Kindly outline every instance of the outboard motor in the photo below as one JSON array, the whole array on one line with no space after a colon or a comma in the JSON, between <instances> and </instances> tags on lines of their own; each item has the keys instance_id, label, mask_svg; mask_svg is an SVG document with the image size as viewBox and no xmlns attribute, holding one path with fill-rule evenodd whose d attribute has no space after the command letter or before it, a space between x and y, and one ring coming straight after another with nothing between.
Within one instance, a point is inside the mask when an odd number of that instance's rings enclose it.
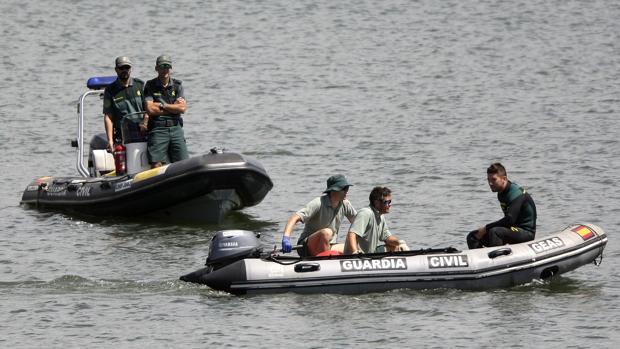
<instances>
[{"instance_id":1,"label":"outboard motor","mask_svg":"<svg viewBox=\"0 0 620 349\"><path fill-rule=\"evenodd\" d=\"M209 254L205 264L215 270L241 259L248 257L259 257L262 251L259 245L258 237L260 237L260 234L244 230L227 230L217 232L211 241Z\"/></svg>"},{"instance_id":2,"label":"outboard motor","mask_svg":"<svg viewBox=\"0 0 620 349\"><path fill-rule=\"evenodd\" d=\"M90 149L88 163L89 175L92 177L98 177L113 171L115 170L115 163L113 155L106 150L107 146L107 137L105 133L101 133L94 135L90 142Z\"/></svg>"}]
</instances>

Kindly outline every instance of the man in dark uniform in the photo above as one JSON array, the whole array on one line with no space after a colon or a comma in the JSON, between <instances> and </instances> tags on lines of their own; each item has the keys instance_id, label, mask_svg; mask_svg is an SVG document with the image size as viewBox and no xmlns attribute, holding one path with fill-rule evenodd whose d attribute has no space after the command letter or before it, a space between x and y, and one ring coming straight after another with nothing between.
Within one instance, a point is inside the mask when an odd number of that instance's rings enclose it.
<instances>
[{"instance_id":1,"label":"man in dark uniform","mask_svg":"<svg viewBox=\"0 0 620 349\"><path fill-rule=\"evenodd\" d=\"M526 190L508 180L506 171L503 165L499 163L494 163L487 170L487 179L492 192L497 192L501 208L504 213L504 217L496 222L490 223L480 228L469 233L467 237L467 244L470 249L479 248L486 246L500 246L505 244L518 243L529 241L535 239L536 223L537 216L536 207L533 200Z\"/></svg>"},{"instance_id":2,"label":"man in dark uniform","mask_svg":"<svg viewBox=\"0 0 620 349\"><path fill-rule=\"evenodd\" d=\"M148 154L151 167L158 167L164 164L189 158L184 136L182 115L186 110L186 104L182 82L171 77L172 63L171 58L165 54L157 58L155 69L158 73L158 77L146 82L145 93L146 110L149 116L148 125Z\"/></svg>"},{"instance_id":3,"label":"man in dark uniform","mask_svg":"<svg viewBox=\"0 0 620 349\"><path fill-rule=\"evenodd\" d=\"M144 111L143 107L144 103L143 99L144 83L142 80L130 77L132 66L131 60L125 56L120 56L115 59L115 70L117 74L117 79L105 88L104 93L103 107L104 121L108 145L107 148L113 152L114 145L122 142L121 127L121 122L124 117L130 114L138 114Z\"/></svg>"}]
</instances>

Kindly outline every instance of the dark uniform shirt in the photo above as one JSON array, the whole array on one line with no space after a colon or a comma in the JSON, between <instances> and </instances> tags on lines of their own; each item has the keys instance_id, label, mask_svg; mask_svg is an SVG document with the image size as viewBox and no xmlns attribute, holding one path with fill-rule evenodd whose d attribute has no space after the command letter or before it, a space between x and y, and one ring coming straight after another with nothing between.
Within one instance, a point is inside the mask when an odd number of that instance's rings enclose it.
<instances>
[{"instance_id":1,"label":"dark uniform shirt","mask_svg":"<svg viewBox=\"0 0 620 349\"><path fill-rule=\"evenodd\" d=\"M135 78L130 78L128 87L123 86L118 79L104 89L103 113L111 115L113 124L114 134L114 141L121 141L121 124L122 118L126 115L144 111L144 102L143 98L144 84L142 80Z\"/></svg>"},{"instance_id":2,"label":"dark uniform shirt","mask_svg":"<svg viewBox=\"0 0 620 349\"><path fill-rule=\"evenodd\" d=\"M180 161L189 157L183 131L183 120L180 114L169 113L159 116L153 116L149 118L149 128L148 151L149 162L154 163L158 162L165 163ZM179 98L184 98L183 83L179 80L172 78L168 86L164 87L158 77L146 82L145 89L145 101L151 101L158 103L173 104Z\"/></svg>"},{"instance_id":3,"label":"dark uniform shirt","mask_svg":"<svg viewBox=\"0 0 620 349\"><path fill-rule=\"evenodd\" d=\"M536 228L536 217L537 219L536 207L532 198L525 190L515 183L509 182L507 188L503 191L498 193L498 198L501 208L504 213L504 217L497 221L486 225L487 231L493 227L500 226L509 228L514 227L526 230L535 234Z\"/></svg>"},{"instance_id":4,"label":"dark uniform shirt","mask_svg":"<svg viewBox=\"0 0 620 349\"><path fill-rule=\"evenodd\" d=\"M168 86L164 87L158 77L146 82L144 93L145 98L145 102L150 100L156 103L174 104L175 101L179 98L185 98L182 83L183 81L172 78ZM153 117L156 120L177 119L182 123L180 114L174 114L170 113L160 116Z\"/></svg>"}]
</instances>

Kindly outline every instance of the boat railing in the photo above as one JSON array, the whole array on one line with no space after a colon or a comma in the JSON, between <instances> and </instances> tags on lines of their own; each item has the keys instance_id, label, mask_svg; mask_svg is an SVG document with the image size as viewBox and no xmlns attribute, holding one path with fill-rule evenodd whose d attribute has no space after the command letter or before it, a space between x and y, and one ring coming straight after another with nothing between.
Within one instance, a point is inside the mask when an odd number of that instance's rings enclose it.
<instances>
[{"instance_id":1,"label":"boat railing","mask_svg":"<svg viewBox=\"0 0 620 349\"><path fill-rule=\"evenodd\" d=\"M116 80L116 76L110 76L106 77L95 77L88 79L87 84L88 90L81 95L78 102L78 121L77 136L75 142L72 142L72 146L77 147L77 152L76 167L81 176L85 177L89 177L89 172L84 163L84 108L86 97L93 95L99 95L103 94L103 89Z\"/></svg>"}]
</instances>

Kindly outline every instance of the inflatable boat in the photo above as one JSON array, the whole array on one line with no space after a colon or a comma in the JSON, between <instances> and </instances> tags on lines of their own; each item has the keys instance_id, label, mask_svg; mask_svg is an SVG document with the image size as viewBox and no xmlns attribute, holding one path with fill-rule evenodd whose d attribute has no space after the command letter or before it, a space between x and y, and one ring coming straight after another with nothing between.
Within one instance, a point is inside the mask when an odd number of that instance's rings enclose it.
<instances>
[{"instance_id":1,"label":"inflatable boat","mask_svg":"<svg viewBox=\"0 0 620 349\"><path fill-rule=\"evenodd\" d=\"M461 251L451 247L439 249L425 249L399 252L347 255L337 255L303 258L278 255L276 251L263 252L254 233L240 230L218 232L212 239L206 267L180 277L183 281L204 284L214 289L236 294L250 294L292 292L303 293L356 293L377 292L401 288L420 289L451 288L469 290L479 290L508 287L531 282L537 279L547 279L570 271L589 263L600 264L607 237L601 228L592 224L575 224L553 234L525 243Z\"/></svg>"},{"instance_id":2,"label":"inflatable boat","mask_svg":"<svg viewBox=\"0 0 620 349\"><path fill-rule=\"evenodd\" d=\"M89 143L88 166L84 165L84 107L86 96L103 94L103 88L114 81L117 77L96 77L88 80L87 85L89 90L80 97L78 104L78 121L77 138L71 144L77 148L77 167L80 177L40 177L28 184L22 195L21 204L43 210L51 210L89 216L108 217L112 216L127 217L148 217L172 222L195 223L219 223L228 212L259 204L272 188L273 184L265 169L257 160L238 153L228 152L217 147L202 155L151 169L146 157L146 138L139 132L138 123L142 121L143 115L129 115L122 120L123 145L117 147L113 153L108 152L105 134L95 134Z\"/></svg>"}]
</instances>

